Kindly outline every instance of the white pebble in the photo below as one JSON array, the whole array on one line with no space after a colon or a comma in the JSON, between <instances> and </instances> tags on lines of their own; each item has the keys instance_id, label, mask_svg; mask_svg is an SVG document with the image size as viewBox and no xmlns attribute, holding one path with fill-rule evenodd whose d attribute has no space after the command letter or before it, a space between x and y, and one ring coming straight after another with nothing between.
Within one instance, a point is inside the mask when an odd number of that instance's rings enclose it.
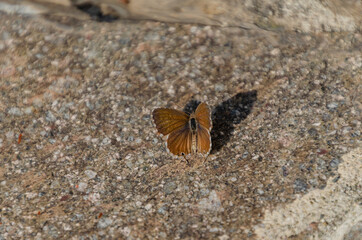
<instances>
[{"instance_id":1,"label":"white pebble","mask_svg":"<svg viewBox=\"0 0 362 240\"><path fill-rule=\"evenodd\" d=\"M149 204L145 205L145 209L148 211L152 208L152 204L151 203L147 203Z\"/></svg>"},{"instance_id":2,"label":"white pebble","mask_svg":"<svg viewBox=\"0 0 362 240\"><path fill-rule=\"evenodd\" d=\"M78 189L77 190L81 192L85 192L86 189L88 184L84 182L80 182L78 186Z\"/></svg>"},{"instance_id":3,"label":"white pebble","mask_svg":"<svg viewBox=\"0 0 362 240\"><path fill-rule=\"evenodd\" d=\"M97 173L91 170L87 170L84 172L86 176L90 179L96 178L94 177L98 174Z\"/></svg>"},{"instance_id":4,"label":"white pebble","mask_svg":"<svg viewBox=\"0 0 362 240\"><path fill-rule=\"evenodd\" d=\"M108 218L101 218L98 223L97 226L99 228L105 228L112 224L113 223L112 219Z\"/></svg>"}]
</instances>

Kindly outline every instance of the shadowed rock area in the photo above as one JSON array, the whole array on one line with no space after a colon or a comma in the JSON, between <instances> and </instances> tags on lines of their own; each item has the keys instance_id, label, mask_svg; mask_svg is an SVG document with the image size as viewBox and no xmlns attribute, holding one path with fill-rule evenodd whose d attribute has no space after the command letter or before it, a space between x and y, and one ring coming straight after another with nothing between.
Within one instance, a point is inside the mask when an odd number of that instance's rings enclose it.
<instances>
[{"instance_id":1,"label":"shadowed rock area","mask_svg":"<svg viewBox=\"0 0 362 240\"><path fill-rule=\"evenodd\" d=\"M362 36L358 30L337 32L289 31L287 27L266 30L256 27L252 29L150 21L120 20L108 22L93 18L70 4L62 6L69 14L49 12L58 8L48 6L43 1L18 3L17 13L10 13L9 2L4 2L0 21L0 238L48 239L52 238L169 239L353 239L359 238L362 219L361 200L361 112ZM213 128L211 132L213 148L206 162L196 156L190 160L191 166L166 151L164 138L158 135L151 116L153 109L164 106L191 112L199 102L207 102L212 110ZM21 5L26 10L42 7L44 11L29 14L19 11ZM102 16L91 5L82 5L99 17L107 15L103 7ZM136 1L123 1L126 11Z\"/></svg>"}]
</instances>

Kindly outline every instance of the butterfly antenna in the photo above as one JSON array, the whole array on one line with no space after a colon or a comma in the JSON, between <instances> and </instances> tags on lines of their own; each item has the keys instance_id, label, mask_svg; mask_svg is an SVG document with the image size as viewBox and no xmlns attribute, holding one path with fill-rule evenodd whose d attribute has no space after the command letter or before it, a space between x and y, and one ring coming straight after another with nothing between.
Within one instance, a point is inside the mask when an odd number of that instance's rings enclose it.
<instances>
[{"instance_id":1,"label":"butterfly antenna","mask_svg":"<svg viewBox=\"0 0 362 240\"><path fill-rule=\"evenodd\" d=\"M190 166L190 162L189 161L186 157L185 155L182 155L187 163L188 166Z\"/></svg>"},{"instance_id":2,"label":"butterfly antenna","mask_svg":"<svg viewBox=\"0 0 362 240\"><path fill-rule=\"evenodd\" d=\"M175 104L179 109L183 109L182 108L179 104L175 103Z\"/></svg>"},{"instance_id":3,"label":"butterfly antenna","mask_svg":"<svg viewBox=\"0 0 362 240\"><path fill-rule=\"evenodd\" d=\"M209 153L204 159L203 164L206 162L208 157L209 157Z\"/></svg>"},{"instance_id":4,"label":"butterfly antenna","mask_svg":"<svg viewBox=\"0 0 362 240\"><path fill-rule=\"evenodd\" d=\"M190 115L191 113L191 112L183 110L185 109L183 108L179 105L176 103L175 104L179 109L183 109L181 110L183 111L187 114Z\"/></svg>"}]
</instances>

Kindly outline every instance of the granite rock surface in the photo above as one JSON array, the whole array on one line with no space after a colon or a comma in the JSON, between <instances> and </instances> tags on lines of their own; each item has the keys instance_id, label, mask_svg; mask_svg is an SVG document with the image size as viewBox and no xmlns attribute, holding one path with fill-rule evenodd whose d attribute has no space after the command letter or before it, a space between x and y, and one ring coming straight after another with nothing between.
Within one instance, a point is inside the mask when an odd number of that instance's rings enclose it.
<instances>
[{"instance_id":1,"label":"granite rock surface","mask_svg":"<svg viewBox=\"0 0 362 240\"><path fill-rule=\"evenodd\" d=\"M306 33L276 29L269 31L259 29L247 30L240 28L140 21L116 21L109 23L55 16L48 18L1 12L0 23L0 238L47 239L51 238L198 239L357 239L361 234L361 111L362 37L359 31ZM156 106L190 110L200 102L207 102L212 109L213 129L211 133L213 148L206 162L196 156L191 160L191 165L167 153L163 138L158 135L150 114Z\"/></svg>"}]
</instances>

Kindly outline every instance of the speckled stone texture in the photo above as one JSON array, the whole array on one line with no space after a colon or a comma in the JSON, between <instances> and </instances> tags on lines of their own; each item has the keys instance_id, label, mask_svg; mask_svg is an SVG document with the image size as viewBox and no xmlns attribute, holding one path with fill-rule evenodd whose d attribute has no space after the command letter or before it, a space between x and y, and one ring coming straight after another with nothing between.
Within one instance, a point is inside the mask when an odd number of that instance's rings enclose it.
<instances>
[{"instance_id":1,"label":"speckled stone texture","mask_svg":"<svg viewBox=\"0 0 362 240\"><path fill-rule=\"evenodd\" d=\"M340 210L347 216L358 216L361 204L361 179L345 176L354 172L345 169L361 169L361 81L362 67L361 36L358 32L304 34L279 30L274 32L192 25L126 21L103 23L62 18L52 21L2 13L0 21L0 239L18 238L31 239L113 239L263 239L266 229L272 229L285 239L320 239L330 235L341 225L346 229L341 236L348 239L359 234L361 221L341 221ZM150 115L155 107L189 108L199 101L207 102L213 111L212 151L206 162L197 158L192 159L191 166L167 153L163 139L158 135ZM304 225L294 221L298 206L304 206L306 216L316 208L298 204L299 199L307 199L317 191L321 193L315 196L327 196L331 189L339 192L346 200L338 210L332 201L322 206L329 215L309 217L314 221ZM277 213L290 214L290 224L278 223ZM345 179L355 179L347 185Z\"/></svg>"}]
</instances>

